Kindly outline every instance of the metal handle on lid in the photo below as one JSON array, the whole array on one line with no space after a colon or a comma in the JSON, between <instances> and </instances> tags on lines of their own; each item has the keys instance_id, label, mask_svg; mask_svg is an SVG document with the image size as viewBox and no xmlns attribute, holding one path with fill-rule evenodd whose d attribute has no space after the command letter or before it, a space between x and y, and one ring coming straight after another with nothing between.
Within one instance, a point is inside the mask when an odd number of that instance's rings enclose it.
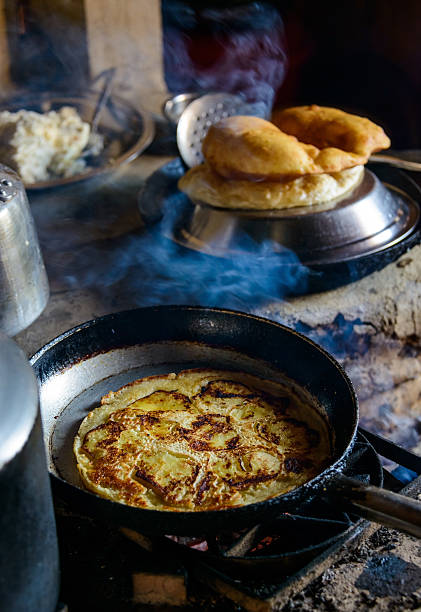
<instances>
[{"instance_id":1,"label":"metal handle on lid","mask_svg":"<svg viewBox=\"0 0 421 612\"><path fill-rule=\"evenodd\" d=\"M9 178L5 178L0 172L0 202L4 203L8 201L13 198L18 193L13 181Z\"/></svg>"}]
</instances>

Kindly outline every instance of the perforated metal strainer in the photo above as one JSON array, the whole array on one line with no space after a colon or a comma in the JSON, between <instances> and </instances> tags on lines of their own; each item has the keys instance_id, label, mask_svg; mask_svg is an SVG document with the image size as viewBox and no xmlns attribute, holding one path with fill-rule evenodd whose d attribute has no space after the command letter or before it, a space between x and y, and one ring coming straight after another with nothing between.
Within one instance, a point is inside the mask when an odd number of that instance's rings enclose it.
<instances>
[{"instance_id":1,"label":"perforated metal strainer","mask_svg":"<svg viewBox=\"0 0 421 612\"><path fill-rule=\"evenodd\" d=\"M223 118L234 115L253 115L268 119L268 109L264 103L246 103L241 96L225 93L211 93L202 96L192 101L181 114L177 128L177 143L180 154L184 162L191 168L203 162L202 143L210 126Z\"/></svg>"},{"instance_id":2,"label":"perforated metal strainer","mask_svg":"<svg viewBox=\"0 0 421 612\"><path fill-rule=\"evenodd\" d=\"M171 116L175 109L169 107L164 109L164 114L173 121L178 119L177 132L177 143L180 154L184 162L191 168L203 162L202 143L210 126L225 117L235 115L253 115L266 119L270 119L270 112L266 105L261 102L251 104L244 101L241 96L221 92L205 94L194 99L195 94L190 93L176 96L172 99L167 100L166 106L170 105L176 107L186 103L188 104L179 117ZM414 150L407 151L389 151L385 154L372 154L369 161L388 165L415 172L421 172L421 166L420 151Z\"/></svg>"}]
</instances>

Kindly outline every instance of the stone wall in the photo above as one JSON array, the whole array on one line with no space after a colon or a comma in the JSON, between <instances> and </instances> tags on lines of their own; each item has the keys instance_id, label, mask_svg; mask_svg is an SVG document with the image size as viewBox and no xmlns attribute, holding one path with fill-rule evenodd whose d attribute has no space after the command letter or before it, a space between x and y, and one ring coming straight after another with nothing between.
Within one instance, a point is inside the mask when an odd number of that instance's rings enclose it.
<instances>
[{"instance_id":1,"label":"stone wall","mask_svg":"<svg viewBox=\"0 0 421 612\"><path fill-rule=\"evenodd\" d=\"M321 345L338 359L354 383L360 403L362 424L412 449L418 445L421 428L421 320L421 246L418 245L382 270L354 283L335 290L310 296L294 298L281 303L277 302L259 310L259 314L285 324L304 334Z\"/></svg>"}]
</instances>

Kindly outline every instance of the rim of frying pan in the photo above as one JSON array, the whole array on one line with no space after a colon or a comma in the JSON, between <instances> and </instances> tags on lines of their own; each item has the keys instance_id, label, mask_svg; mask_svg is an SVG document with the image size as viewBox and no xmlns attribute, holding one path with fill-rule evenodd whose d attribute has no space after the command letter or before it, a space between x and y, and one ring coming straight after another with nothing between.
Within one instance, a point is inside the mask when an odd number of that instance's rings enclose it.
<instances>
[{"instance_id":1,"label":"rim of frying pan","mask_svg":"<svg viewBox=\"0 0 421 612\"><path fill-rule=\"evenodd\" d=\"M144 344L153 342L134 342L130 344L118 341L118 333L113 333L107 338L109 345L101 351L83 343L74 345L74 354L70 358L68 350L64 351L67 360L58 367L53 355L53 366L42 361L62 344L93 328L107 328L109 323L133 317L140 319L150 313L163 314L172 312L190 314L239 318L260 325L271 327L287 334L291 334L307 345L331 364L342 378L349 393L350 404L353 408L351 434L343 450L335 452L341 454L326 468L309 481L284 494L265 500L242 506L217 510L185 511L167 511L142 508L127 505L104 498L86 489L81 488L53 473L49 472L58 491L65 493L66 497L82 503L95 500L95 507L101 507L102 515L97 518L106 518L133 528L135 522L138 522L138 529L142 532L142 517L149 517L144 528L144 533L151 532L150 525L168 523L168 528L152 530L156 532L186 535L192 532L189 525L193 526L195 534L215 530L212 525L216 518L216 531L223 529L223 518L227 519L227 529L231 523L245 526L261 520L260 510L268 517L289 509L281 507L297 505L307 499L311 499L337 474L343 470L356 438L359 416L358 400L351 381L345 371L332 355L316 343L300 333L284 325L262 317L230 309L183 305L164 305L126 310L93 319L69 329L40 348L30 359L30 363L34 369L40 385L52 374L63 372L79 362L98 354L107 353L111 350ZM247 353L230 345L228 337L224 348L233 348L238 352ZM284 373L301 389L303 385L294 380L291 375ZM164 340L154 340L155 343L181 340L168 338ZM198 337L195 342L213 346ZM336 431L331 423L327 423L331 432L335 435ZM46 448L47 455L51 458L51 448ZM276 365L267 360L275 371Z\"/></svg>"}]
</instances>

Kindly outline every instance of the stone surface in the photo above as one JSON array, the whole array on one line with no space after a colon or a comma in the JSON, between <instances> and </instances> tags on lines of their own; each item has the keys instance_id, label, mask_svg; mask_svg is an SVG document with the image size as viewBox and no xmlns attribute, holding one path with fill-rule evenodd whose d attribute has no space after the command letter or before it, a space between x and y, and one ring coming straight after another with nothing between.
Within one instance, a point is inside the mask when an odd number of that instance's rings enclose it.
<instances>
[{"instance_id":1,"label":"stone surface","mask_svg":"<svg viewBox=\"0 0 421 612\"><path fill-rule=\"evenodd\" d=\"M146 177L167 159L144 154L137 162L98 182L46 193L29 194L50 282L51 296L43 315L15 339L29 356L51 339L70 328L95 317L149 303L189 303L192 285L201 286L200 271L170 256L167 261L170 266L184 265L182 277L173 275L159 286L160 278L152 278L146 288L140 281L149 268L155 274L154 262L155 252L148 242L144 251L137 250L143 230L137 207L137 197ZM239 309L247 310L291 326L321 344L341 362L356 387L361 407L362 421L368 427L412 448L418 447L421 427L421 362L420 358L421 314L419 307L421 287L421 247L417 246L381 271L348 286L324 293L286 300L268 299L255 306L255 300L238 302ZM419 577L420 569L419 544L412 538L386 530L381 539L362 544L355 554L351 552L299 595L288 602L286 610L395 610L414 609L421 606ZM83 546L78 539L78 526L72 522L60 535L66 557L64 583L71 594L73 559L84 559ZM106 586L105 591L111 599L120 596L113 583L122 566L111 559L112 570L108 571L107 561L101 553L102 566L98 574L98 590ZM212 305L231 306L238 294L238 286L233 282L219 294ZM378 568L384 566L393 578L385 584ZM132 609L121 591L121 609ZM236 609L227 604L225 608L213 603L214 609ZM115 544L114 555L119 556L120 544ZM96 533L97 542L102 542L100 528ZM123 581L126 588L130 573L126 573Z\"/></svg>"},{"instance_id":2,"label":"stone surface","mask_svg":"<svg viewBox=\"0 0 421 612\"><path fill-rule=\"evenodd\" d=\"M421 426L421 363L419 356L421 349L421 311L419 307L421 292L421 246L418 245L382 270L347 286L323 293L273 303L260 310L260 314L296 329L320 344L336 357L343 366L355 386L360 403L362 422L371 429L384 434L397 442L413 448L419 444L419 430Z\"/></svg>"},{"instance_id":3,"label":"stone surface","mask_svg":"<svg viewBox=\"0 0 421 612\"><path fill-rule=\"evenodd\" d=\"M419 540L383 527L371 529L371 534L354 550L346 552L343 557L300 593L294 597L282 608L283 612L298 610L305 612L313 610L351 612L355 610L366 611L370 610L383 611L416 610L421 608L421 586L420 547ZM416 497L420 490L420 483L413 488L411 495Z\"/></svg>"}]
</instances>

